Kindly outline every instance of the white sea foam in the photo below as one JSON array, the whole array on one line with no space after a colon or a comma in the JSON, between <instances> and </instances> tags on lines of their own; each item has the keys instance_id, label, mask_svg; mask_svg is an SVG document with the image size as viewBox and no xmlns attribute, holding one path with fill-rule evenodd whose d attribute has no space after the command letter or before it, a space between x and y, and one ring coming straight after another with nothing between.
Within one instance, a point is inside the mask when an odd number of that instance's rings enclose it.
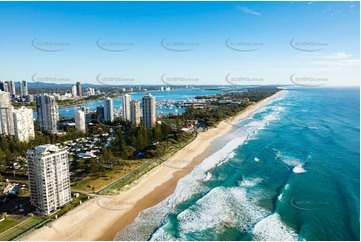
<instances>
[{"instance_id":1,"label":"white sea foam","mask_svg":"<svg viewBox=\"0 0 361 242\"><path fill-rule=\"evenodd\" d=\"M217 187L199 200L196 204L179 214L177 218L179 222L179 226L181 233L199 232L208 229L214 229L218 232L220 232L226 227L233 227L245 231L250 228L251 225L269 214L266 210L256 206L247 198L245 188L231 188Z\"/></svg>"},{"instance_id":2,"label":"white sea foam","mask_svg":"<svg viewBox=\"0 0 361 242\"><path fill-rule=\"evenodd\" d=\"M207 172L206 174L206 178L205 176L204 181L209 181L212 177L212 173L211 172Z\"/></svg>"},{"instance_id":3,"label":"white sea foam","mask_svg":"<svg viewBox=\"0 0 361 242\"><path fill-rule=\"evenodd\" d=\"M178 239L176 238L166 231L166 227L161 227L155 232L149 240L152 241L174 241Z\"/></svg>"},{"instance_id":4,"label":"white sea foam","mask_svg":"<svg viewBox=\"0 0 361 242\"><path fill-rule=\"evenodd\" d=\"M301 161L296 158L289 156L281 156L282 161L287 165L290 166L298 166L304 164Z\"/></svg>"},{"instance_id":5,"label":"white sea foam","mask_svg":"<svg viewBox=\"0 0 361 242\"><path fill-rule=\"evenodd\" d=\"M233 151L231 152L230 152L227 158L227 159L231 159L235 157L234 156L237 154Z\"/></svg>"},{"instance_id":6,"label":"white sea foam","mask_svg":"<svg viewBox=\"0 0 361 242\"><path fill-rule=\"evenodd\" d=\"M241 160L236 156L236 152L235 151L231 151L233 152L230 152L226 159L223 160L219 162L216 166L217 167L223 165L225 163L230 162L228 161L237 162L241 162Z\"/></svg>"},{"instance_id":7,"label":"white sea foam","mask_svg":"<svg viewBox=\"0 0 361 242\"><path fill-rule=\"evenodd\" d=\"M284 154L282 152L274 148L273 149L276 153L275 159L281 158L280 157Z\"/></svg>"},{"instance_id":8,"label":"white sea foam","mask_svg":"<svg viewBox=\"0 0 361 242\"><path fill-rule=\"evenodd\" d=\"M284 224L281 220L279 214L275 213L263 219L255 225L253 230L252 232L253 236L253 240L258 241L297 241L298 237L297 233L292 229Z\"/></svg>"},{"instance_id":9,"label":"white sea foam","mask_svg":"<svg viewBox=\"0 0 361 242\"><path fill-rule=\"evenodd\" d=\"M289 184L286 184L285 189L286 190L290 189L289 188Z\"/></svg>"},{"instance_id":10,"label":"white sea foam","mask_svg":"<svg viewBox=\"0 0 361 242\"><path fill-rule=\"evenodd\" d=\"M280 157L285 164L289 166L293 166L294 167L292 171L295 173L303 173L307 172L303 167L303 162L302 162L296 158L290 156L286 156L281 153L279 155L278 153L276 157Z\"/></svg>"},{"instance_id":11,"label":"white sea foam","mask_svg":"<svg viewBox=\"0 0 361 242\"><path fill-rule=\"evenodd\" d=\"M303 173L308 172L301 166L303 165L297 165L297 166L293 168L293 172L296 173Z\"/></svg>"},{"instance_id":12,"label":"white sea foam","mask_svg":"<svg viewBox=\"0 0 361 242\"><path fill-rule=\"evenodd\" d=\"M124 228L122 231L118 232L114 239L115 240L120 240L141 241L148 240L154 229L156 229L168 213L169 211L163 209L163 204L159 203L153 207L141 211L133 223ZM163 236L167 236L164 233ZM163 240L168 240L167 238Z\"/></svg>"},{"instance_id":13,"label":"white sea foam","mask_svg":"<svg viewBox=\"0 0 361 242\"><path fill-rule=\"evenodd\" d=\"M307 126L307 128L312 129L320 129L316 126Z\"/></svg>"},{"instance_id":14,"label":"white sea foam","mask_svg":"<svg viewBox=\"0 0 361 242\"><path fill-rule=\"evenodd\" d=\"M244 179L240 182L239 183L240 186L245 187L252 187L257 185L258 184L262 182L262 179L260 178L255 178L251 179Z\"/></svg>"},{"instance_id":15,"label":"white sea foam","mask_svg":"<svg viewBox=\"0 0 361 242\"><path fill-rule=\"evenodd\" d=\"M282 199L283 194L282 193L278 196L278 200L281 201Z\"/></svg>"},{"instance_id":16,"label":"white sea foam","mask_svg":"<svg viewBox=\"0 0 361 242\"><path fill-rule=\"evenodd\" d=\"M247 135L251 138L258 133L258 130L264 129L264 127L272 121L278 120L278 116L274 113L270 113L261 120L255 120L245 125Z\"/></svg>"},{"instance_id":17,"label":"white sea foam","mask_svg":"<svg viewBox=\"0 0 361 242\"><path fill-rule=\"evenodd\" d=\"M281 112L285 110L285 108L281 106L272 106L273 110Z\"/></svg>"},{"instance_id":18,"label":"white sea foam","mask_svg":"<svg viewBox=\"0 0 361 242\"><path fill-rule=\"evenodd\" d=\"M255 156L254 161L259 162L260 161L258 157L256 157Z\"/></svg>"}]
</instances>

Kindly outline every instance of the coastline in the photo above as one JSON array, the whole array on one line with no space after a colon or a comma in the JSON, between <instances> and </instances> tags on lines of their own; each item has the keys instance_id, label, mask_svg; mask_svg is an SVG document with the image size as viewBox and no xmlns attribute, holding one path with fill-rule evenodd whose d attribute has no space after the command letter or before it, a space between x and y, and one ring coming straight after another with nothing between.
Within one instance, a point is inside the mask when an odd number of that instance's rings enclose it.
<instances>
[{"instance_id":1,"label":"coastline","mask_svg":"<svg viewBox=\"0 0 361 242\"><path fill-rule=\"evenodd\" d=\"M246 118L252 113L278 96L285 91L281 90L279 92L261 101L251 105L236 116L221 122L216 127L199 134L196 139L172 156L171 158L147 173L131 185L129 189L116 196L99 196L83 203L55 221L21 238L21 240L113 240L116 234L128 225L132 223L140 211L153 206L157 204L173 193L179 179L190 173L194 167L207 157L213 153L210 147L213 141L226 135L231 132L234 123Z\"/></svg>"}]
</instances>

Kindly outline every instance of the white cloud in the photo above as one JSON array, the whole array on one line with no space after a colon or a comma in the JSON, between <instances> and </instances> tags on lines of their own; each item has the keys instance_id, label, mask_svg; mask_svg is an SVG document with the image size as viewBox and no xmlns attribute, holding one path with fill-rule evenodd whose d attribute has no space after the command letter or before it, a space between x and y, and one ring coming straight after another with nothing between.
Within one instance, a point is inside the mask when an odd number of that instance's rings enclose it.
<instances>
[{"instance_id":1,"label":"white cloud","mask_svg":"<svg viewBox=\"0 0 361 242\"><path fill-rule=\"evenodd\" d=\"M310 63L315 64L324 65L337 66L359 66L360 64L360 60L358 59L344 59L342 60L333 60L315 61Z\"/></svg>"},{"instance_id":2,"label":"white cloud","mask_svg":"<svg viewBox=\"0 0 361 242\"><path fill-rule=\"evenodd\" d=\"M243 13L259 16L263 15L262 14L246 7L238 7L238 9L242 11Z\"/></svg>"},{"instance_id":3,"label":"white cloud","mask_svg":"<svg viewBox=\"0 0 361 242\"><path fill-rule=\"evenodd\" d=\"M350 58L351 56L344 52L339 52L335 53L331 53L333 54L323 56L324 59L335 60L342 60Z\"/></svg>"},{"instance_id":4,"label":"white cloud","mask_svg":"<svg viewBox=\"0 0 361 242\"><path fill-rule=\"evenodd\" d=\"M352 58L352 56L344 52L336 52L338 53L334 53L327 55L321 57L321 60L317 60L310 63L314 64L322 65L337 66L359 66L360 64L360 59Z\"/></svg>"}]
</instances>

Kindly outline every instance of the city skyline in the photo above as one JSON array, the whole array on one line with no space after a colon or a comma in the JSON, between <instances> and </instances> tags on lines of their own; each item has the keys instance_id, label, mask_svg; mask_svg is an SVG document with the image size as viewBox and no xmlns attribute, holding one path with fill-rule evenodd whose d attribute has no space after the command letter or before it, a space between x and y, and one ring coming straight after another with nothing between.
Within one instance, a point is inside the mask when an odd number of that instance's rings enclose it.
<instances>
[{"instance_id":1,"label":"city skyline","mask_svg":"<svg viewBox=\"0 0 361 242\"><path fill-rule=\"evenodd\" d=\"M322 79L324 85L329 86L339 85L348 86L359 85L359 2L227 2L195 3L187 2L131 3L126 2L88 3L65 2L35 3L2 3L0 13L3 17L1 21L5 32L12 37L0 40L0 51L8 58L1 59L2 73L0 80L25 80L29 82L40 81L56 83L72 83L76 82L109 85L207 85L244 85L293 84L299 79ZM150 3L153 11L148 11Z\"/></svg>"}]
</instances>

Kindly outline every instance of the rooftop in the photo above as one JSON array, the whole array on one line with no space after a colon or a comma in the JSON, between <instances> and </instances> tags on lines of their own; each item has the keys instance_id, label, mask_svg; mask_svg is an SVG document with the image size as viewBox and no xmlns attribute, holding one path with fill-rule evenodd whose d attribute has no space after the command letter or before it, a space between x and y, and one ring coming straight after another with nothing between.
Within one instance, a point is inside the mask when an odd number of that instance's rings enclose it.
<instances>
[{"instance_id":1,"label":"rooftop","mask_svg":"<svg viewBox=\"0 0 361 242\"><path fill-rule=\"evenodd\" d=\"M43 145L37 146L34 150L35 154L38 155L48 155L50 154L59 152L65 150L64 148L61 148L55 145L49 144L45 144L47 145Z\"/></svg>"}]
</instances>

